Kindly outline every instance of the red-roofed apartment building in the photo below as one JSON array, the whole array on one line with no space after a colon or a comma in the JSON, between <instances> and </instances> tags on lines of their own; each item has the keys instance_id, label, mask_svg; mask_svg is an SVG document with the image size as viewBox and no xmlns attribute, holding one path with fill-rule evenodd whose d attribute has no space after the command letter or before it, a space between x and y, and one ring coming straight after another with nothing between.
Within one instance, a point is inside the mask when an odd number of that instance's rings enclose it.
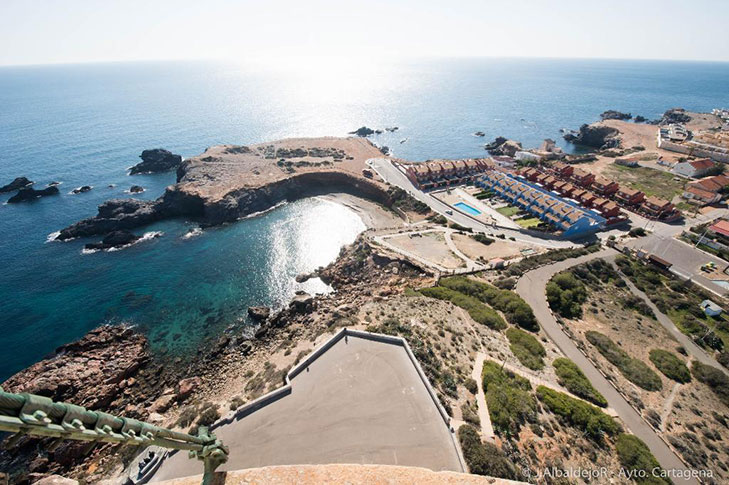
<instances>
[{"instance_id":1,"label":"red-roofed apartment building","mask_svg":"<svg viewBox=\"0 0 729 485\"><path fill-rule=\"evenodd\" d=\"M724 236L725 238L729 238L729 221L723 220L723 219L718 221L709 227L710 231L718 235Z\"/></svg>"},{"instance_id":2,"label":"red-roofed apartment building","mask_svg":"<svg viewBox=\"0 0 729 485\"><path fill-rule=\"evenodd\" d=\"M551 167L551 171L557 176L561 178L566 178L572 175L574 168L572 165L567 164L563 162L554 162Z\"/></svg>"},{"instance_id":3,"label":"red-roofed apartment building","mask_svg":"<svg viewBox=\"0 0 729 485\"><path fill-rule=\"evenodd\" d=\"M709 170L715 166L714 162L707 158L692 161L680 162L674 165L672 169L677 174L692 178L696 178L701 177L707 174Z\"/></svg>"},{"instance_id":4,"label":"red-roofed apartment building","mask_svg":"<svg viewBox=\"0 0 729 485\"><path fill-rule=\"evenodd\" d=\"M714 175L716 176L705 177L695 181L689 182L684 190L682 197L688 200L691 200L705 204L712 204L718 202L722 199L722 193L724 189L729 188L729 177L722 175Z\"/></svg>"},{"instance_id":5,"label":"red-roofed apartment building","mask_svg":"<svg viewBox=\"0 0 729 485\"><path fill-rule=\"evenodd\" d=\"M675 208L670 202L657 197L651 196L644 201L641 207L646 214L650 217L660 219L670 214Z\"/></svg>"},{"instance_id":6,"label":"red-roofed apartment building","mask_svg":"<svg viewBox=\"0 0 729 485\"><path fill-rule=\"evenodd\" d=\"M634 206L640 204L645 198L645 194L641 191L628 188L624 187L620 187L618 191L615 194L615 199L621 204L628 206Z\"/></svg>"},{"instance_id":7,"label":"red-roofed apartment building","mask_svg":"<svg viewBox=\"0 0 729 485\"><path fill-rule=\"evenodd\" d=\"M585 187L589 187L595 179L595 175L591 173L581 169L575 169L570 178L572 182L580 186Z\"/></svg>"},{"instance_id":8,"label":"red-roofed apartment building","mask_svg":"<svg viewBox=\"0 0 729 485\"><path fill-rule=\"evenodd\" d=\"M591 190L598 194L602 196L608 196L618 191L619 185L615 182L604 177L600 176L596 176L591 186Z\"/></svg>"}]
</instances>

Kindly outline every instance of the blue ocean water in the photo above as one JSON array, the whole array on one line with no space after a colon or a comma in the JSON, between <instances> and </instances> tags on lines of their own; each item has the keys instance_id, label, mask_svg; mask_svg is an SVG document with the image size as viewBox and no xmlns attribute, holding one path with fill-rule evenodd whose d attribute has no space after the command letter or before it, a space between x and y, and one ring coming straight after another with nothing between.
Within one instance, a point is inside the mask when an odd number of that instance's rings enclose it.
<instances>
[{"instance_id":1,"label":"blue ocean water","mask_svg":"<svg viewBox=\"0 0 729 485\"><path fill-rule=\"evenodd\" d=\"M341 244L349 243L364 226L351 210L320 199L301 200L266 214L186 239L181 237L191 226L185 221L168 221L145 230L164 231L164 236L117 252L82 254L83 241L45 243L48 234L96 212L96 206L108 198L129 196L124 191L136 183L148 189L137 197L155 199L174 178L172 174L127 177L126 172L144 148L163 147L189 157L216 143L245 144L292 136L342 135L363 125L373 127L400 126L398 133L381 135L375 141L390 146L397 156L417 160L440 157L482 157L484 142L501 135L520 140L527 146L537 146L545 137L559 139L559 128L573 128L595 119L607 108L655 118L668 108L679 106L700 111L729 106L729 64L692 62L490 59L424 61L343 66L326 62L269 67L203 62L132 63L0 68L0 185L22 175L42 184L60 180L62 195L26 204L0 206L0 334L0 381L101 323L127 321L146 330L159 351L182 352L221 332L231 323L244 322L248 304L283 305L298 287L292 276L333 260ZM87 194L69 195L71 188L89 184L95 188ZM472 136L478 130L487 133L485 139ZM312 281L309 291L325 289Z\"/></svg>"}]
</instances>

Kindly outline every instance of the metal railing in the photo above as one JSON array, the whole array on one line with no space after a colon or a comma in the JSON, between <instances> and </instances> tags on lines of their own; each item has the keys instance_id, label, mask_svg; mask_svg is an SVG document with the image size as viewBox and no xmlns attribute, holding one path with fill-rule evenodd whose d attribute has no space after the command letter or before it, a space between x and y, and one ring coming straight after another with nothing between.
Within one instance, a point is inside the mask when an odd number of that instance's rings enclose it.
<instances>
[{"instance_id":1,"label":"metal railing","mask_svg":"<svg viewBox=\"0 0 729 485\"><path fill-rule=\"evenodd\" d=\"M0 386L0 431L16 433L6 440L5 446L12 447L23 435L57 438L51 446L51 450L64 440L72 440L140 446L158 446L163 448L188 451L190 457L204 461L203 485L211 484L215 468L227 461L228 449L204 426L199 427L197 436L167 429L133 419L120 417L97 411L90 411L83 407L67 403L54 402L51 398L26 393L16 394L5 392Z\"/></svg>"}]
</instances>

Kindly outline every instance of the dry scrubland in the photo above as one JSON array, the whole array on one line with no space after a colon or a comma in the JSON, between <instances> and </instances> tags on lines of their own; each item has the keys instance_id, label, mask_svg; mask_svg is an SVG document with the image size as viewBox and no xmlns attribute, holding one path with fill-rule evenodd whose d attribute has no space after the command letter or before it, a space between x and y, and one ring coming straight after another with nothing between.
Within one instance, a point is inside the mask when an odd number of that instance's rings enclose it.
<instances>
[{"instance_id":1,"label":"dry scrubland","mask_svg":"<svg viewBox=\"0 0 729 485\"><path fill-rule=\"evenodd\" d=\"M553 289L550 302L555 313L561 314L564 327L567 332L628 399L631 403L656 430L662 433L672 446L693 468L713 470L716 484L726 483L729 477L729 403L691 375L690 360L685 351L654 317L652 312L643 301L628 290L624 282L608 263L598 260L557 275L552 281L570 292L568 296Z\"/></svg>"}]
</instances>

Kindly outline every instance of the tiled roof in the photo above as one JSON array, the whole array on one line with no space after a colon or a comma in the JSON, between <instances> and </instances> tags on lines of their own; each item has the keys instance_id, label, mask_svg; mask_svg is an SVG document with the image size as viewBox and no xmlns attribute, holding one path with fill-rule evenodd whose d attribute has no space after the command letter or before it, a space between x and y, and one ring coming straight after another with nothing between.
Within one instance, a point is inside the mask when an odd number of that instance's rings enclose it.
<instances>
[{"instance_id":1,"label":"tiled roof","mask_svg":"<svg viewBox=\"0 0 729 485\"><path fill-rule=\"evenodd\" d=\"M707 158L708 159L703 159L691 161L689 163L694 169L699 170L704 170L712 167L716 164L714 162Z\"/></svg>"}]
</instances>

